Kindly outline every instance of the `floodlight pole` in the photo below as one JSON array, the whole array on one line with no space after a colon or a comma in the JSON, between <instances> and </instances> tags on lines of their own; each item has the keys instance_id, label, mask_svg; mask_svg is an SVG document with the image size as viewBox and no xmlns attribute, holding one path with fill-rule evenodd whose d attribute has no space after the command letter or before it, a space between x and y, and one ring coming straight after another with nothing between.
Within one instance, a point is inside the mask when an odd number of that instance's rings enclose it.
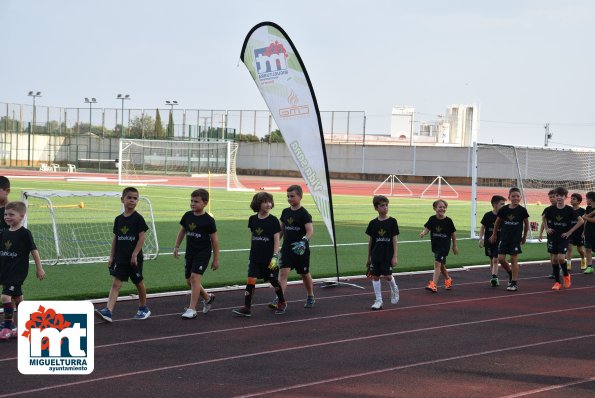
<instances>
[{"instance_id":1,"label":"floodlight pole","mask_svg":"<svg viewBox=\"0 0 595 398\"><path fill-rule=\"evenodd\" d=\"M31 125L29 129L28 140L28 166L31 166L31 160L32 162L31 155L31 137L36 121L36 99L37 97L41 97L41 92L39 91L29 91L28 96L31 96L33 99L33 108L32 121Z\"/></svg>"},{"instance_id":2,"label":"floodlight pole","mask_svg":"<svg viewBox=\"0 0 595 398\"><path fill-rule=\"evenodd\" d=\"M121 123L121 127L120 138L123 138L124 136L124 101L126 100L130 100L131 98L129 94L124 94L126 95L120 94L118 94L116 98L117 99L121 100L122 108Z\"/></svg>"},{"instance_id":3,"label":"floodlight pole","mask_svg":"<svg viewBox=\"0 0 595 398\"><path fill-rule=\"evenodd\" d=\"M173 141L174 136L173 115L173 108L174 106L178 106L179 104L177 100L167 100L166 99L165 104L170 107L170 111L168 120L168 137L171 133L171 138ZM170 121L172 122L170 126ZM171 127L171 131L169 131L169 130Z\"/></svg>"},{"instance_id":4,"label":"floodlight pole","mask_svg":"<svg viewBox=\"0 0 595 398\"><path fill-rule=\"evenodd\" d=\"M91 145L92 139L91 141L92 127L92 105L93 103L97 103L96 98L93 97L90 99L86 97L84 99L84 103L88 103L89 105L89 128L88 147L88 151L87 158L91 158L90 153L91 155Z\"/></svg>"}]
</instances>

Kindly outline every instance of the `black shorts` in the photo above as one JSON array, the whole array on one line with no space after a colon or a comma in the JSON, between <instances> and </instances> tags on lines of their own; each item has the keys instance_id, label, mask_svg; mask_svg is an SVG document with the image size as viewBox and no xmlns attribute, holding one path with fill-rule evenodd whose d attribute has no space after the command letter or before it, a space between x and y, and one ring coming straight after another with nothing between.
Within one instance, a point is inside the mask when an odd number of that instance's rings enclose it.
<instances>
[{"instance_id":1,"label":"black shorts","mask_svg":"<svg viewBox=\"0 0 595 398\"><path fill-rule=\"evenodd\" d=\"M206 270L207 270L210 257L205 259L205 258L190 257L185 259L185 278L189 279L192 273L203 275Z\"/></svg>"},{"instance_id":2,"label":"black shorts","mask_svg":"<svg viewBox=\"0 0 595 398\"><path fill-rule=\"evenodd\" d=\"M127 282L129 278L136 285L143 281L143 276L142 272L143 268L143 262L142 260L138 262L136 268L129 263L119 263L113 262L109 270L109 274L123 282Z\"/></svg>"},{"instance_id":3,"label":"black shorts","mask_svg":"<svg viewBox=\"0 0 595 398\"><path fill-rule=\"evenodd\" d=\"M522 253L521 246L521 242L519 241L509 241L501 240L498 245L498 255L516 255Z\"/></svg>"},{"instance_id":4,"label":"black shorts","mask_svg":"<svg viewBox=\"0 0 595 398\"><path fill-rule=\"evenodd\" d=\"M575 246L580 247L584 245L584 241L583 234L581 233L577 234L572 234L569 240L569 244Z\"/></svg>"},{"instance_id":5,"label":"black shorts","mask_svg":"<svg viewBox=\"0 0 595 398\"><path fill-rule=\"evenodd\" d=\"M22 285L15 285L5 284L4 286L3 284L2 294L5 295L12 297L18 297L23 295L22 289Z\"/></svg>"},{"instance_id":6,"label":"black shorts","mask_svg":"<svg viewBox=\"0 0 595 398\"><path fill-rule=\"evenodd\" d=\"M548 253L553 254L566 254L568 249L569 239L563 238L557 234L548 239L547 245Z\"/></svg>"},{"instance_id":7,"label":"black shorts","mask_svg":"<svg viewBox=\"0 0 595 398\"><path fill-rule=\"evenodd\" d=\"M488 244L484 246L485 255L491 259L499 257L498 256L498 242L494 244L490 244L487 240Z\"/></svg>"},{"instance_id":8,"label":"black shorts","mask_svg":"<svg viewBox=\"0 0 595 398\"><path fill-rule=\"evenodd\" d=\"M281 249L281 257L279 260L279 264L280 268L286 268L295 269L298 274L304 275L309 273L310 258L308 253L303 254L305 255L300 256L296 254L290 249Z\"/></svg>"},{"instance_id":9,"label":"black shorts","mask_svg":"<svg viewBox=\"0 0 595 398\"><path fill-rule=\"evenodd\" d=\"M444 265L446 265L446 259L449 252L450 251L443 252L445 251L437 251L433 253L435 261L440 263Z\"/></svg>"},{"instance_id":10,"label":"black shorts","mask_svg":"<svg viewBox=\"0 0 595 398\"><path fill-rule=\"evenodd\" d=\"M387 276L392 275L392 268L390 264L391 263L372 263L370 266L369 270L369 274L375 276Z\"/></svg>"},{"instance_id":11,"label":"black shorts","mask_svg":"<svg viewBox=\"0 0 595 398\"><path fill-rule=\"evenodd\" d=\"M268 269L268 263L259 263L250 261L248 264L248 278L252 278L261 279L266 282L271 281L278 279L278 275L279 269L273 270Z\"/></svg>"}]
</instances>

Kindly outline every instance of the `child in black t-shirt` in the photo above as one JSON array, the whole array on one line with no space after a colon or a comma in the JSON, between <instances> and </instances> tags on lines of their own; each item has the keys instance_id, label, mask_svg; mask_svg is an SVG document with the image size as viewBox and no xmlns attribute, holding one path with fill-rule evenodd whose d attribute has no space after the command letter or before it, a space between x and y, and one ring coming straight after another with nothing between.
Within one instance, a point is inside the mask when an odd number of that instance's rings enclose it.
<instances>
[{"instance_id":1,"label":"child in black t-shirt","mask_svg":"<svg viewBox=\"0 0 595 398\"><path fill-rule=\"evenodd\" d=\"M7 339L18 336L15 328L14 330L13 314L16 308L23 300L22 286L28 274L29 266L29 253L33 256L36 267L36 277L42 281L45 277L39 254L30 231L23 226L23 222L26 212L26 203L18 202L8 202L4 208L4 219L9 227L1 232L0 247L0 283L2 287L2 301L4 313L4 320L0 334L0 339Z\"/></svg>"},{"instance_id":2,"label":"child in black t-shirt","mask_svg":"<svg viewBox=\"0 0 595 398\"><path fill-rule=\"evenodd\" d=\"M452 289L452 278L450 277L446 268L446 258L450 251L452 240L452 246L453 254L458 255L458 249L456 239L456 229L452 220L445 215L448 205L445 200L440 199L433 202L433 208L437 214L430 217L424 226L424 230L420 234L420 239L429 233L431 234L431 246L434 257L434 268L433 279L429 281L426 289L436 293L438 280L441 272L444 277L445 281L444 285L446 290Z\"/></svg>"},{"instance_id":3,"label":"child in black t-shirt","mask_svg":"<svg viewBox=\"0 0 595 398\"><path fill-rule=\"evenodd\" d=\"M190 210L184 214L180 222L181 227L176 238L173 254L175 258L179 258L179 247L182 241L186 236L185 269L185 276L187 283L191 290L189 306L181 316L184 320L196 318L198 301L202 296L203 304L203 313L208 313L215 298L214 294L207 293L202 285L202 276L207 269L212 251L213 257L211 268L214 272L219 266L219 245L215 220L205 209L209 200L209 192L201 188L191 192Z\"/></svg>"},{"instance_id":4,"label":"child in black t-shirt","mask_svg":"<svg viewBox=\"0 0 595 398\"><path fill-rule=\"evenodd\" d=\"M285 314L286 304L282 289L278 280L278 259L280 235L281 230L279 220L269 213L274 206L273 196L265 191L255 194L250 205L251 209L258 213L249 217L248 227L251 231L251 245L248 268L248 274L244 297L244 307L232 310L234 314L247 317L251 316L251 305L257 279L262 279L272 285L277 295L277 303L276 314Z\"/></svg>"},{"instance_id":5,"label":"child in black t-shirt","mask_svg":"<svg viewBox=\"0 0 595 398\"><path fill-rule=\"evenodd\" d=\"M499 262L498 261L498 239L496 239L496 243L490 243L489 238L494 234L498 235L499 231L494 231L494 226L499 209L505 205L505 197L498 195L494 195L491 199L492 210L485 213L481 221L479 245L480 248L484 247L486 256L490 259L491 282L491 286L495 287L499 286L498 271ZM509 273L509 282L511 279L512 273L509 265L505 264L504 268Z\"/></svg>"},{"instance_id":6,"label":"child in black t-shirt","mask_svg":"<svg viewBox=\"0 0 595 398\"><path fill-rule=\"evenodd\" d=\"M566 257L566 262L568 265L568 270L571 271L571 263L573 255L573 249L576 247L580 257L580 269L584 271L586 268L586 261L584 247L584 222L583 225L576 229L569 240L568 249ZM580 207L582 200L582 195L578 193L572 193L571 195L570 204L578 216L582 218L586 212L584 208ZM576 220L573 220L571 223L573 226Z\"/></svg>"},{"instance_id":7,"label":"child in black t-shirt","mask_svg":"<svg viewBox=\"0 0 595 398\"><path fill-rule=\"evenodd\" d=\"M496 221L493 228L500 231L498 249L498 259L503 268L507 268L506 255L510 255L510 265L512 272L512 278L507 288L508 291L518 291L519 266L518 261L518 254L522 253L521 245L525 243L529 227L529 215L526 209L520 203L522 196L519 188L514 187L509 190L509 198L510 204L503 206L498 212ZM499 236L493 235L489 240L490 244L495 244Z\"/></svg>"},{"instance_id":8,"label":"child in black t-shirt","mask_svg":"<svg viewBox=\"0 0 595 398\"><path fill-rule=\"evenodd\" d=\"M550 205L545 207L541 215L541 220L542 220L539 228L538 239L540 242L544 231L545 231L546 225L545 215L546 211L550 206L555 206L556 204L556 200L555 191L556 190L552 189L548 192L548 199L550 203ZM555 277L553 273L552 273L547 277L550 279L554 279ZM550 235L546 234L548 243L549 243ZM558 266L557 263L556 261L556 266Z\"/></svg>"},{"instance_id":9,"label":"child in black t-shirt","mask_svg":"<svg viewBox=\"0 0 595 398\"><path fill-rule=\"evenodd\" d=\"M583 274L593 274L592 257L592 252L595 247L595 191L590 191L585 194L587 205L585 211L585 215L582 217L584 221L584 240L585 246L586 268Z\"/></svg>"},{"instance_id":10,"label":"child in black t-shirt","mask_svg":"<svg viewBox=\"0 0 595 398\"><path fill-rule=\"evenodd\" d=\"M388 216L388 208L389 200L384 196L378 195L373 198L374 209L378 212L378 216L369 222L366 233L369 237L368 248L368 254L366 264L368 270L368 274L373 278L372 282L375 295L375 300L371 308L373 310L381 310L383 304L380 278L385 279L389 285L391 292L391 304L397 304L399 300L399 289L392 274L393 268L397 266L397 235L399 235L399 229L397 221L395 218Z\"/></svg>"},{"instance_id":11,"label":"child in black t-shirt","mask_svg":"<svg viewBox=\"0 0 595 398\"><path fill-rule=\"evenodd\" d=\"M139 298L139 308L133 319L140 320L147 319L151 313L147 305L146 290L143 280L143 254L142 249L145 239L145 232L149 229L143 217L135 210L139 199L139 191L133 187L128 187L123 190L121 200L124 206L124 212L115 218L113 229L114 237L111 244L111 250L107 265L113 280L106 307L94 310L97 317L107 322L112 322L112 316L122 284L130 279L136 286Z\"/></svg>"},{"instance_id":12,"label":"child in black t-shirt","mask_svg":"<svg viewBox=\"0 0 595 398\"><path fill-rule=\"evenodd\" d=\"M556 205L548 207L544 213L544 220L547 226L546 231L549 237L547 247L551 262L554 276L556 281L551 290L560 290L562 286L560 278L560 268L562 269L563 275L563 287L568 289L571 285L571 280L566 261L566 254L569 243L569 239L576 230L583 225L583 220L572 207L565 204L568 192L564 187L555 188ZM572 221L576 221L573 226Z\"/></svg>"}]
</instances>

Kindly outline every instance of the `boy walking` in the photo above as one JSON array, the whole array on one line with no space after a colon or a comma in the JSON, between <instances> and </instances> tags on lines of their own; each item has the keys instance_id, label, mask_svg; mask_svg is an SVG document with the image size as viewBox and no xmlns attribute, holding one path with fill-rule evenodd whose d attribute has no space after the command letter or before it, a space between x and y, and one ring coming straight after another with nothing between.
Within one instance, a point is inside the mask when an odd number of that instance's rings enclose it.
<instances>
[{"instance_id":1,"label":"boy walking","mask_svg":"<svg viewBox=\"0 0 595 398\"><path fill-rule=\"evenodd\" d=\"M571 236L584 222L582 218L569 206L565 204L568 192L564 187L555 188L556 205L548 207L543 215L547 226L546 231L549 237L548 242L548 250L555 280L552 290L560 290L562 286L560 278L560 269L562 270L564 282L563 283L564 288L569 288L571 285L571 280L566 262L566 254ZM577 222L571 228L571 224L573 220Z\"/></svg>"},{"instance_id":2,"label":"boy walking","mask_svg":"<svg viewBox=\"0 0 595 398\"><path fill-rule=\"evenodd\" d=\"M292 185L287 188L287 199L290 207L284 209L280 217L281 225L281 231L280 236L283 240L281 251L281 256L279 278L279 282L285 294L289 273L291 269L295 269L300 276L307 293L305 308L313 308L315 301L313 290L313 281L310 272L310 254L309 243L314 233L311 214L300 204L304 193L300 185ZM277 297L268 305L272 308L277 308L278 298Z\"/></svg>"},{"instance_id":3,"label":"boy walking","mask_svg":"<svg viewBox=\"0 0 595 398\"><path fill-rule=\"evenodd\" d=\"M499 287L498 270L499 263L498 260L498 235L500 231L495 231L494 226L497 216L498 211L505 205L505 197L498 195L494 195L491 199L492 210L485 213L481 221L479 247L485 247L485 254L490 260L490 268L492 276L491 281L491 287ZM512 273L509 265L506 263L503 267L509 275L509 283L512 279ZM490 243L489 240L494 233L497 237L495 243Z\"/></svg>"},{"instance_id":4,"label":"boy walking","mask_svg":"<svg viewBox=\"0 0 595 398\"><path fill-rule=\"evenodd\" d=\"M213 271L219 268L219 247L216 224L214 218L208 214L205 210L209 200L209 192L201 188L191 192L190 210L184 214L180 222L181 227L175 241L173 254L175 258L179 258L179 247L182 241L186 236L185 269L185 276L187 283L191 290L189 306L181 316L184 320L196 318L198 301L201 296L203 300L203 313L208 313L215 298L215 294L207 294L202 285L202 276L207 269L212 252L214 257L211 266Z\"/></svg>"},{"instance_id":5,"label":"boy walking","mask_svg":"<svg viewBox=\"0 0 595 398\"><path fill-rule=\"evenodd\" d=\"M574 247L576 247L580 257L580 269L584 271L586 268L586 261L584 247L584 221L582 225L576 229L569 240L568 249L566 257L566 261L568 265L568 270L571 270L571 265ZM580 207L582 200L582 196L578 193L571 194L570 205L576 213L582 219L586 212L584 208ZM571 222L571 227L576 223L576 219Z\"/></svg>"},{"instance_id":6,"label":"boy walking","mask_svg":"<svg viewBox=\"0 0 595 398\"><path fill-rule=\"evenodd\" d=\"M378 212L378 216L369 222L366 233L369 237L367 263L368 273L373 279L372 283L375 295L375 300L371 308L373 310L381 310L383 305L380 277L387 281L391 291L391 304L397 304L399 300L399 290L392 273L393 267L397 267L397 236L399 232L398 224L395 218L388 216L388 208L389 200L384 196L378 195L373 198L374 209Z\"/></svg>"},{"instance_id":7,"label":"boy walking","mask_svg":"<svg viewBox=\"0 0 595 398\"><path fill-rule=\"evenodd\" d=\"M586 195L587 204L583 218L585 222L584 225L584 231L586 266L587 266L583 274L593 274L592 257L592 252L595 247L595 191L588 191Z\"/></svg>"},{"instance_id":8,"label":"boy walking","mask_svg":"<svg viewBox=\"0 0 595 398\"><path fill-rule=\"evenodd\" d=\"M273 196L265 191L255 194L250 205L251 209L257 213L251 216L248 221L248 227L251 231L251 245L248 268L248 274L244 297L244 307L232 310L235 315L251 317L251 304L255 289L256 281L262 279L269 282L275 290L278 300L275 314L285 314L286 304L281 286L278 280L278 259L280 235L281 230L279 220L269 213L274 206Z\"/></svg>"},{"instance_id":9,"label":"boy walking","mask_svg":"<svg viewBox=\"0 0 595 398\"><path fill-rule=\"evenodd\" d=\"M10 192L10 182L8 178L4 176L0 176L0 233L9 227L4 218L5 208L8 202L8 196Z\"/></svg>"},{"instance_id":10,"label":"boy walking","mask_svg":"<svg viewBox=\"0 0 595 398\"><path fill-rule=\"evenodd\" d=\"M151 313L147 305L146 290L143 280L143 254L142 249L145 239L145 232L149 229L142 215L135 210L139 199L139 191L133 187L128 187L123 190L121 200L124 206L124 212L115 218L113 229L114 237L111 244L111 250L107 265L110 274L113 278L112 285L109 293L107 307L100 309L96 309L95 313L98 318L111 323L114 309L123 282L127 282L129 278L136 286L139 298L139 308L133 319L140 320L147 319Z\"/></svg>"},{"instance_id":11,"label":"boy walking","mask_svg":"<svg viewBox=\"0 0 595 398\"><path fill-rule=\"evenodd\" d=\"M4 319L0 333L0 339L7 339L18 336L14 328L13 315L16 308L23 299L22 286L28 274L29 266L29 253L33 256L36 267L36 277L42 281L45 277L39 254L30 231L23 226L23 221L27 210L25 202L8 202L4 208L4 219L8 227L1 233L0 246L0 284L2 284L2 302L4 313Z\"/></svg>"},{"instance_id":12,"label":"boy walking","mask_svg":"<svg viewBox=\"0 0 595 398\"><path fill-rule=\"evenodd\" d=\"M506 255L510 255L512 277L507 288L508 291L518 291L519 266L518 261L518 254L522 253L521 245L525 243L529 227L529 215L526 209L520 203L522 195L519 188L514 187L509 190L509 198L510 204L503 206L498 212L496 221L494 227L495 231L500 230L500 241L498 245L498 260L503 268L507 269ZM496 235L492 235L489 240L490 244L495 244L498 238Z\"/></svg>"},{"instance_id":13,"label":"boy walking","mask_svg":"<svg viewBox=\"0 0 595 398\"><path fill-rule=\"evenodd\" d=\"M440 199L433 202L433 208L436 214L430 217L424 226L424 230L420 234L420 239L429 233L431 234L431 248L434 255L434 268L433 279L429 281L426 289L434 293L438 291L437 286L438 280L441 272L445 280L444 285L446 290L452 289L452 278L450 277L446 268L446 258L450 251L452 240L452 246L453 254L458 255L458 249L456 239L456 229L452 219L446 216L446 212L448 204L445 200Z\"/></svg>"}]
</instances>

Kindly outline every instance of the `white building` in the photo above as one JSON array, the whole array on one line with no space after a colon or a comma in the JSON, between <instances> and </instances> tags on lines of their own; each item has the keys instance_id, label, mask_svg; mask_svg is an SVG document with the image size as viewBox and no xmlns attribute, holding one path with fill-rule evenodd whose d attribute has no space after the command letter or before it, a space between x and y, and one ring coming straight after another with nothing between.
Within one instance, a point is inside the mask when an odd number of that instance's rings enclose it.
<instances>
[{"instance_id":1,"label":"white building","mask_svg":"<svg viewBox=\"0 0 595 398\"><path fill-rule=\"evenodd\" d=\"M446 109L445 122L449 124L448 135L448 144L455 144L464 147L468 147L473 146L473 142L476 142L479 128L479 106L472 104L453 104ZM438 142L443 142L441 138Z\"/></svg>"},{"instance_id":2,"label":"white building","mask_svg":"<svg viewBox=\"0 0 595 398\"><path fill-rule=\"evenodd\" d=\"M414 124L414 114L415 110L414 107L406 106L402 107L392 107L391 124L391 137L399 139L406 139L410 140L413 132Z\"/></svg>"}]
</instances>

